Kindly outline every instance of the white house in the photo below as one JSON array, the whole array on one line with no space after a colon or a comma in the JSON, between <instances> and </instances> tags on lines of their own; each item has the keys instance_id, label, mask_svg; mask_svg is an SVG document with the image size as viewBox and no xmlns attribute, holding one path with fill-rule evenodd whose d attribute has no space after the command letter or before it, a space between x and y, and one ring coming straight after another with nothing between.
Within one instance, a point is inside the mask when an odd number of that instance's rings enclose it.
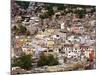
<instances>
[{"instance_id":1,"label":"white house","mask_svg":"<svg viewBox=\"0 0 100 75\"><path fill-rule=\"evenodd\" d=\"M70 46L65 48L66 52L64 53L67 53L67 58L74 58L78 59L80 57L81 53L80 46L77 44L73 45L75 46Z\"/></svg>"},{"instance_id":2,"label":"white house","mask_svg":"<svg viewBox=\"0 0 100 75\"><path fill-rule=\"evenodd\" d=\"M65 22L61 23L61 29L65 29L65 25L64 27L65 23L63 23Z\"/></svg>"},{"instance_id":3,"label":"white house","mask_svg":"<svg viewBox=\"0 0 100 75\"><path fill-rule=\"evenodd\" d=\"M58 35L54 35L52 36L53 40L55 39L59 40L60 38L60 36Z\"/></svg>"}]
</instances>

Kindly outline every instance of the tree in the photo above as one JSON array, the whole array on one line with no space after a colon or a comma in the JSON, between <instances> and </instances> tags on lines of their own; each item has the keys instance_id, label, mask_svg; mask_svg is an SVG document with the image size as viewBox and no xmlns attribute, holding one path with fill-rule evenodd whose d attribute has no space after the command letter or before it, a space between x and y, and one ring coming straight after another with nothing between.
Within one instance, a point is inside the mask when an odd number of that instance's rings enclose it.
<instances>
[{"instance_id":1,"label":"tree","mask_svg":"<svg viewBox=\"0 0 100 75\"><path fill-rule=\"evenodd\" d=\"M59 64L57 58L54 58L54 56L50 54L51 55L46 56L43 52L43 55L42 53L38 62L37 61L37 66L39 66L39 67L48 65L49 66L58 65Z\"/></svg>"},{"instance_id":2,"label":"tree","mask_svg":"<svg viewBox=\"0 0 100 75\"><path fill-rule=\"evenodd\" d=\"M64 4L59 4L58 6L58 10L64 10L65 8Z\"/></svg>"},{"instance_id":3,"label":"tree","mask_svg":"<svg viewBox=\"0 0 100 75\"><path fill-rule=\"evenodd\" d=\"M21 25L19 27L19 33L23 34L26 33L27 30L26 27L25 27Z\"/></svg>"},{"instance_id":4,"label":"tree","mask_svg":"<svg viewBox=\"0 0 100 75\"><path fill-rule=\"evenodd\" d=\"M42 19L45 19L44 15L43 14L41 15L38 16Z\"/></svg>"},{"instance_id":5,"label":"tree","mask_svg":"<svg viewBox=\"0 0 100 75\"><path fill-rule=\"evenodd\" d=\"M96 12L96 8L94 6L91 11L91 13Z\"/></svg>"},{"instance_id":6,"label":"tree","mask_svg":"<svg viewBox=\"0 0 100 75\"><path fill-rule=\"evenodd\" d=\"M55 5L51 4L47 4L45 7L46 10L49 10L38 17L40 17L42 19L50 18L53 14L54 16L53 6Z\"/></svg>"},{"instance_id":7,"label":"tree","mask_svg":"<svg viewBox=\"0 0 100 75\"><path fill-rule=\"evenodd\" d=\"M15 32L13 33L17 34L19 29L15 26L13 27L12 28L12 32Z\"/></svg>"},{"instance_id":8,"label":"tree","mask_svg":"<svg viewBox=\"0 0 100 75\"><path fill-rule=\"evenodd\" d=\"M49 9L47 13L49 17L50 16L54 15L53 7L52 9L51 9Z\"/></svg>"},{"instance_id":9,"label":"tree","mask_svg":"<svg viewBox=\"0 0 100 75\"><path fill-rule=\"evenodd\" d=\"M40 56L40 58L38 62L37 61L37 66L41 67L39 66L45 66L47 63L47 58L43 52Z\"/></svg>"},{"instance_id":10,"label":"tree","mask_svg":"<svg viewBox=\"0 0 100 75\"><path fill-rule=\"evenodd\" d=\"M21 8L27 9L30 3L31 2L20 1L16 1L17 4L21 6Z\"/></svg>"},{"instance_id":11,"label":"tree","mask_svg":"<svg viewBox=\"0 0 100 75\"><path fill-rule=\"evenodd\" d=\"M78 18L83 18L85 16L86 12L85 10L76 10L75 13L80 17Z\"/></svg>"},{"instance_id":12,"label":"tree","mask_svg":"<svg viewBox=\"0 0 100 75\"><path fill-rule=\"evenodd\" d=\"M25 26L24 26L19 23L17 28L15 25L12 29L12 30L15 34L16 35L30 35L30 33Z\"/></svg>"},{"instance_id":13,"label":"tree","mask_svg":"<svg viewBox=\"0 0 100 75\"><path fill-rule=\"evenodd\" d=\"M15 26L13 26L12 30L16 30L15 31L19 29Z\"/></svg>"},{"instance_id":14,"label":"tree","mask_svg":"<svg viewBox=\"0 0 100 75\"><path fill-rule=\"evenodd\" d=\"M33 63L32 59L32 55L28 54L28 55L24 53L22 55L17 58L14 58L12 64L12 66L18 66L24 69L28 69L27 70L31 68L32 66L32 61Z\"/></svg>"},{"instance_id":15,"label":"tree","mask_svg":"<svg viewBox=\"0 0 100 75\"><path fill-rule=\"evenodd\" d=\"M48 62L48 64L49 66L58 65L58 62L56 57L55 59L53 55L49 55L47 60Z\"/></svg>"},{"instance_id":16,"label":"tree","mask_svg":"<svg viewBox=\"0 0 100 75\"><path fill-rule=\"evenodd\" d=\"M27 30L26 35L29 36L30 34L29 30L28 32Z\"/></svg>"}]
</instances>

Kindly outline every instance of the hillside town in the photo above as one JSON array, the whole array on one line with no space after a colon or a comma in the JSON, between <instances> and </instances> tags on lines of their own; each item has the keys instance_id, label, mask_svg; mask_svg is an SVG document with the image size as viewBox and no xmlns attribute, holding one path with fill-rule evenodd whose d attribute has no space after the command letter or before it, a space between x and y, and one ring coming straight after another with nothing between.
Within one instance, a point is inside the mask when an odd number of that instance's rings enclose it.
<instances>
[{"instance_id":1,"label":"hillside town","mask_svg":"<svg viewBox=\"0 0 100 75\"><path fill-rule=\"evenodd\" d=\"M75 5L67 4L58 4L50 3L34 2L14 1L12 0L11 11L11 53L12 71L12 75L21 74L39 73L52 72L72 71L81 70L88 70L95 69L96 67L96 21L96 7L94 6ZM17 58L21 57L23 54L27 55L31 55L32 59L32 64L30 69L25 63L20 68L20 63L19 61L17 65L13 65L17 62ZM28 63L27 61L28 57L26 56L25 60L23 57L23 64L24 60ZM24 66L26 65L28 67L25 68ZM43 62L46 61L47 59L47 62Z\"/></svg>"}]
</instances>

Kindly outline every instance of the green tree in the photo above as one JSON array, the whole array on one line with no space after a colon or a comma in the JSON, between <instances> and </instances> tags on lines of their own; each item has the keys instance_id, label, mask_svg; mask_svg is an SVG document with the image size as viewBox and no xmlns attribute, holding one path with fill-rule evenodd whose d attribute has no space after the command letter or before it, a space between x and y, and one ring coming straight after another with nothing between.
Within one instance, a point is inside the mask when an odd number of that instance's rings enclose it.
<instances>
[{"instance_id":1,"label":"green tree","mask_svg":"<svg viewBox=\"0 0 100 75\"><path fill-rule=\"evenodd\" d=\"M58 10L64 10L65 8L64 4L59 4L58 6Z\"/></svg>"},{"instance_id":2,"label":"green tree","mask_svg":"<svg viewBox=\"0 0 100 75\"><path fill-rule=\"evenodd\" d=\"M54 58L54 56L50 54L51 55L46 56L44 53L40 55L40 58L38 62L37 63L37 64L39 67L48 65L49 66L58 65L59 64L57 58Z\"/></svg>"},{"instance_id":3,"label":"green tree","mask_svg":"<svg viewBox=\"0 0 100 75\"><path fill-rule=\"evenodd\" d=\"M12 32L16 33L14 34L17 35L30 35L30 33L25 26L23 26L20 24L19 23L17 28L15 25L12 29Z\"/></svg>"},{"instance_id":4,"label":"green tree","mask_svg":"<svg viewBox=\"0 0 100 75\"><path fill-rule=\"evenodd\" d=\"M33 63L32 59L32 55L28 54L28 55L24 53L25 54L23 54L17 58L14 58L12 64L12 66L18 66L24 69L31 69L32 65L32 61Z\"/></svg>"},{"instance_id":5,"label":"green tree","mask_svg":"<svg viewBox=\"0 0 100 75\"><path fill-rule=\"evenodd\" d=\"M40 56L40 58L38 62L37 63L37 64L40 68L40 66L45 66L47 63L47 58L43 52Z\"/></svg>"},{"instance_id":6,"label":"green tree","mask_svg":"<svg viewBox=\"0 0 100 75\"><path fill-rule=\"evenodd\" d=\"M21 1L16 1L16 2L20 7L21 5L21 8L27 9L30 3L31 2Z\"/></svg>"},{"instance_id":7,"label":"green tree","mask_svg":"<svg viewBox=\"0 0 100 75\"><path fill-rule=\"evenodd\" d=\"M45 19L44 15L40 15L38 16L42 19Z\"/></svg>"},{"instance_id":8,"label":"green tree","mask_svg":"<svg viewBox=\"0 0 100 75\"><path fill-rule=\"evenodd\" d=\"M19 29L15 26L13 27L12 28L12 32L15 32L13 33L17 34Z\"/></svg>"},{"instance_id":9,"label":"green tree","mask_svg":"<svg viewBox=\"0 0 100 75\"><path fill-rule=\"evenodd\" d=\"M78 18L83 18L85 16L86 12L86 10L77 10L73 13L75 13L80 17Z\"/></svg>"},{"instance_id":10,"label":"green tree","mask_svg":"<svg viewBox=\"0 0 100 75\"><path fill-rule=\"evenodd\" d=\"M58 63L57 59L56 57L55 59L53 55L49 55L47 61L49 66L58 65Z\"/></svg>"},{"instance_id":11,"label":"green tree","mask_svg":"<svg viewBox=\"0 0 100 75\"><path fill-rule=\"evenodd\" d=\"M26 33L27 30L26 27L25 27L21 25L19 27L19 33L23 34Z\"/></svg>"}]
</instances>

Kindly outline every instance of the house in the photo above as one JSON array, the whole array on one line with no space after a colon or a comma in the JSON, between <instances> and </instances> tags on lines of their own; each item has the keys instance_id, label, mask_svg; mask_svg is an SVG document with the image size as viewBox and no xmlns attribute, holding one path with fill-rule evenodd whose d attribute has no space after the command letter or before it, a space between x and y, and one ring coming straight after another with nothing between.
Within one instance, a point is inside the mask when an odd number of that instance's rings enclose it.
<instances>
[{"instance_id":1,"label":"house","mask_svg":"<svg viewBox=\"0 0 100 75\"><path fill-rule=\"evenodd\" d=\"M74 42L74 35L70 35L72 36L68 36L67 39L69 41L72 43Z\"/></svg>"},{"instance_id":2,"label":"house","mask_svg":"<svg viewBox=\"0 0 100 75\"><path fill-rule=\"evenodd\" d=\"M24 53L29 54L30 54L34 55L35 51L35 49L33 48L25 48L23 47L22 49Z\"/></svg>"},{"instance_id":3,"label":"house","mask_svg":"<svg viewBox=\"0 0 100 75\"><path fill-rule=\"evenodd\" d=\"M86 12L91 12L91 8L86 8Z\"/></svg>"},{"instance_id":4,"label":"house","mask_svg":"<svg viewBox=\"0 0 100 75\"><path fill-rule=\"evenodd\" d=\"M54 53L59 54L59 47L56 47L55 45L54 52Z\"/></svg>"},{"instance_id":5,"label":"house","mask_svg":"<svg viewBox=\"0 0 100 75\"><path fill-rule=\"evenodd\" d=\"M61 29L65 29L65 25L64 27L65 23L63 23L65 22L61 23Z\"/></svg>"},{"instance_id":6,"label":"house","mask_svg":"<svg viewBox=\"0 0 100 75\"><path fill-rule=\"evenodd\" d=\"M84 45L80 45L80 49L81 49L83 53L87 50L88 50L89 46Z\"/></svg>"},{"instance_id":7,"label":"house","mask_svg":"<svg viewBox=\"0 0 100 75\"><path fill-rule=\"evenodd\" d=\"M55 15L59 15L60 17L61 13L62 12L56 12Z\"/></svg>"},{"instance_id":8,"label":"house","mask_svg":"<svg viewBox=\"0 0 100 75\"><path fill-rule=\"evenodd\" d=\"M56 11L58 10L57 6L53 6L53 11L57 12Z\"/></svg>"},{"instance_id":9,"label":"house","mask_svg":"<svg viewBox=\"0 0 100 75\"><path fill-rule=\"evenodd\" d=\"M65 44L64 47L63 51L64 51L67 56L68 58L70 54L73 49L73 45L71 44ZM69 54L69 55L68 56L68 54Z\"/></svg>"},{"instance_id":10,"label":"house","mask_svg":"<svg viewBox=\"0 0 100 75\"><path fill-rule=\"evenodd\" d=\"M36 46L35 49L36 49L35 54L36 57L39 58L40 54L48 49L46 48L44 48L40 46Z\"/></svg>"},{"instance_id":11,"label":"house","mask_svg":"<svg viewBox=\"0 0 100 75\"><path fill-rule=\"evenodd\" d=\"M83 8L81 7L77 7L77 10L83 10Z\"/></svg>"},{"instance_id":12,"label":"house","mask_svg":"<svg viewBox=\"0 0 100 75\"><path fill-rule=\"evenodd\" d=\"M78 58L78 55L76 53L72 52L70 52L69 54L68 52L67 58L69 59L73 59Z\"/></svg>"},{"instance_id":13,"label":"house","mask_svg":"<svg viewBox=\"0 0 100 75\"><path fill-rule=\"evenodd\" d=\"M85 27L81 26L79 28L80 33L84 33L84 28Z\"/></svg>"},{"instance_id":14,"label":"house","mask_svg":"<svg viewBox=\"0 0 100 75\"><path fill-rule=\"evenodd\" d=\"M77 55L75 56L80 58L81 54L80 44L79 46L79 44L74 44L73 48L73 52Z\"/></svg>"},{"instance_id":15,"label":"house","mask_svg":"<svg viewBox=\"0 0 100 75\"><path fill-rule=\"evenodd\" d=\"M70 46L71 42L67 40L66 40L65 39L65 44L69 44Z\"/></svg>"},{"instance_id":16,"label":"house","mask_svg":"<svg viewBox=\"0 0 100 75\"><path fill-rule=\"evenodd\" d=\"M94 47L82 45L80 47L82 51L82 53L86 58L90 58L91 56L90 57L91 53L94 57L95 55L95 51Z\"/></svg>"},{"instance_id":17,"label":"house","mask_svg":"<svg viewBox=\"0 0 100 75\"><path fill-rule=\"evenodd\" d=\"M54 41L52 40L48 40L47 43L47 47L53 47L54 45Z\"/></svg>"},{"instance_id":18,"label":"house","mask_svg":"<svg viewBox=\"0 0 100 75\"><path fill-rule=\"evenodd\" d=\"M60 38L60 36L58 35L54 35L52 36L53 40L59 40Z\"/></svg>"},{"instance_id":19,"label":"house","mask_svg":"<svg viewBox=\"0 0 100 75\"><path fill-rule=\"evenodd\" d=\"M53 48L46 48L43 52L44 54L48 56L49 55L51 54L52 55L55 57L57 57L57 55L55 55L56 51L55 53Z\"/></svg>"},{"instance_id":20,"label":"house","mask_svg":"<svg viewBox=\"0 0 100 75\"><path fill-rule=\"evenodd\" d=\"M71 29L70 27L69 27L67 27L67 31L69 31L70 33Z\"/></svg>"},{"instance_id":21,"label":"house","mask_svg":"<svg viewBox=\"0 0 100 75\"><path fill-rule=\"evenodd\" d=\"M59 48L59 46L55 46L53 47L48 47L44 49L43 53L47 54L45 55L50 55L50 54L54 56L56 58L60 55Z\"/></svg>"},{"instance_id":22,"label":"house","mask_svg":"<svg viewBox=\"0 0 100 75\"><path fill-rule=\"evenodd\" d=\"M15 55L14 48L11 48L11 58L15 57Z\"/></svg>"},{"instance_id":23,"label":"house","mask_svg":"<svg viewBox=\"0 0 100 75\"><path fill-rule=\"evenodd\" d=\"M26 73L26 70L22 69L19 67L12 67L12 69L11 74L14 75L25 73Z\"/></svg>"},{"instance_id":24,"label":"house","mask_svg":"<svg viewBox=\"0 0 100 75\"><path fill-rule=\"evenodd\" d=\"M83 33L84 31L84 27L82 26L72 26L71 29L72 32L77 33Z\"/></svg>"},{"instance_id":25,"label":"house","mask_svg":"<svg viewBox=\"0 0 100 75\"><path fill-rule=\"evenodd\" d=\"M63 33L59 32L59 34L58 34L62 40L66 40L66 33Z\"/></svg>"},{"instance_id":26,"label":"house","mask_svg":"<svg viewBox=\"0 0 100 75\"><path fill-rule=\"evenodd\" d=\"M78 44L74 44L76 45L65 45L64 51L65 49L65 54L66 54L68 59L79 59L81 54L80 45Z\"/></svg>"},{"instance_id":27,"label":"house","mask_svg":"<svg viewBox=\"0 0 100 75\"><path fill-rule=\"evenodd\" d=\"M48 12L48 10L42 9L41 12L44 13Z\"/></svg>"},{"instance_id":28,"label":"house","mask_svg":"<svg viewBox=\"0 0 100 75\"><path fill-rule=\"evenodd\" d=\"M65 44L64 47L64 51L71 51L73 48L73 44Z\"/></svg>"},{"instance_id":29,"label":"house","mask_svg":"<svg viewBox=\"0 0 100 75\"><path fill-rule=\"evenodd\" d=\"M80 43L80 39L79 38L75 38L74 36L74 43Z\"/></svg>"},{"instance_id":30,"label":"house","mask_svg":"<svg viewBox=\"0 0 100 75\"><path fill-rule=\"evenodd\" d=\"M71 31L75 33L79 33L79 27L73 26L71 29Z\"/></svg>"},{"instance_id":31,"label":"house","mask_svg":"<svg viewBox=\"0 0 100 75\"><path fill-rule=\"evenodd\" d=\"M90 26L96 26L96 20L92 20L88 22L92 25Z\"/></svg>"},{"instance_id":32,"label":"house","mask_svg":"<svg viewBox=\"0 0 100 75\"><path fill-rule=\"evenodd\" d=\"M89 54L89 58L90 62L93 62L95 58L95 51L91 49L90 53Z\"/></svg>"},{"instance_id":33,"label":"house","mask_svg":"<svg viewBox=\"0 0 100 75\"><path fill-rule=\"evenodd\" d=\"M15 40L14 47L14 48L18 48L22 47L22 45L26 42L19 40Z\"/></svg>"},{"instance_id":34,"label":"house","mask_svg":"<svg viewBox=\"0 0 100 75\"><path fill-rule=\"evenodd\" d=\"M60 63L61 65L64 64L64 58L62 56L58 58L59 65Z\"/></svg>"},{"instance_id":35,"label":"house","mask_svg":"<svg viewBox=\"0 0 100 75\"><path fill-rule=\"evenodd\" d=\"M15 18L15 22L18 22L22 20L22 17L20 16L16 16Z\"/></svg>"},{"instance_id":36,"label":"house","mask_svg":"<svg viewBox=\"0 0 100 75\"><path fill-rule=\"evenodd\" d=\"M35 55L35 48L33 47L31 42L28 42L22 46L22 51L26 53L26 54L30 54Z\"/></svg>"},{"instance_id":37,"label":"house","mask_svg":"<svg viewBox=\"0 0 100 75\"><path fill-rule=\"evenodd\" d=\"M83 36L79 36L80 42L80 44L82 44L86 43L86 41L84 37Z\"/></svg>"}]
</instances>

